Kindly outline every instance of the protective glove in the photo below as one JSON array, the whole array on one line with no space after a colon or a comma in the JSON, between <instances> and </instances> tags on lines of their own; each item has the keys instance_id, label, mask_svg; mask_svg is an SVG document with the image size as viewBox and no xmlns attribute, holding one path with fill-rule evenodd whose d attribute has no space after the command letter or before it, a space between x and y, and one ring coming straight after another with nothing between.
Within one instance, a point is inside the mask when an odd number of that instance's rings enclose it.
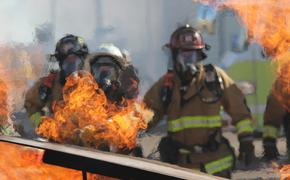
<instances>
[{"instance_id":1,"label":"protective glove","mask_svg":"<svg viewBox=\"0 0 290 180\"><path fill-rule=\"evenodd\" d=\"M29 119L30 119L30 120L36 129L39 125L40 125L41 121L42 114L39 112L35 112L35 113L31 115Z\"/></svg>"},{"instance_id":2,"label":"protective glove","mask_svg":"<svg viewBox=\"0 0 290 180\"><path fill-rule=\"evenodd\" d=\"M276 146L276 139L272 138L267 137L269 138L264 138L263 141L264 153L263 158L267 160L271 160L276 159L278 158L279 154L278 150Z\"/></svg>"},{"instance_id":3,"label":"protective glove","mask_svg":"<svg viewBox=\"0 0 290 180\"><path fill-rule=\"evenodd\" d=\"M47 101L48 97L51 93L51 89L45 85L41 85L39 88L39 97L42 101L46 102L44 101Z\"/></svg>"},{"instance_id":4,"label":"protective glove","mask_svg":"<svg viewBox=\"0 0 290 180\"><path fill-rule=\"evenodd\" d=\"M254 149L252 137L246 136L248 137L240 137L239 139L240 143L239 152L239 157L238 159L243 162L246 166L249 166L254 160L255 155L254 154Z\"/></svg>"},{"instance_id":5,"label":"protective glove","mask_svg":"<svg viewBox=\"0 0 290 180\"><path fill-rule=\"evenodd\" d=\"M177 164L178 160L177 158L178 156L178 150L179 148L177 144L173 141L171 137L165 136L167 137L163 137L160 142L158 148L160 154L160 158L162 162L165 162L173 164Z\"/></svg>"}]
</instances>

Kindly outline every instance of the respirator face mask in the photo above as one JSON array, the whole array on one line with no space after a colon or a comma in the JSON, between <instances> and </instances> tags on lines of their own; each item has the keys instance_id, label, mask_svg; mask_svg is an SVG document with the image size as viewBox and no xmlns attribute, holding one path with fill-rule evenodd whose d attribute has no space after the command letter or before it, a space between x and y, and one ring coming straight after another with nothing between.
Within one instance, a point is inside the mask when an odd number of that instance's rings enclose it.
<instances>
[{"instance_id":1,"label":"respirator face mask","mask_svg":"<svg viewBox=\"0 0 290 180\"><path fill-rule=\"evenodd\" d=\"M74 72L82 69L84 65L84 63L83 59L78 56L74 54L70 54L62 61L61 68L61 81L63 85L65 83L65 79Z\"/></svg>"},{"instance_id":2,"label":"respirator face mask","mask_svg":"<svg viewBox=\"0 0 290 180\"><path fill-rule=\"evenodd\" d=\"M197 65L200 61L200 57L198 52L193 50L188 51L180 50L177 55L176 60L176 70L182 80L188 80L196 75L197 71L198 73Z\"/></svg>"},{"instance_id":3,"label":"respirator face mask","mask_svg":"<svg viewBox=\"0 0 290 180\"><path fill-rule=\"evenodd\" d=\"M63 61L61 68L63 71L65 75L65 77L69 76L71 74L76 71L81 70L83 67L83 60L79 57L77 55L71 54L72 55L68 55Z\"/></svg>"},{"instance_id":4,"label":"respirator face mask","mask_svg":"<svg viewBox=\"0 0 290 180\"><path fill-rule=\"evenodd\" d=\"M103 56L105 57L100 57L92 64L91 65L91 72L94 78L98 84L105 92L113 87L118 81L118 73L117 66L114 62L114 61L111 57Z\"/></svg>"}]
</instances>

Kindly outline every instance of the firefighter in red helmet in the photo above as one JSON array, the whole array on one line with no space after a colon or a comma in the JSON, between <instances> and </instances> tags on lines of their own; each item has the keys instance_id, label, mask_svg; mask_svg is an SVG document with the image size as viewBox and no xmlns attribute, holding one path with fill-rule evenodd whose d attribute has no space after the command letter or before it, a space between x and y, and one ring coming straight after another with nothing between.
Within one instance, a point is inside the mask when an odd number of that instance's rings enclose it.
<instances>
[{"instance_id":1,"label":"firefighter in red helmet","mask_svg":"<svg viewBox=\"0 0 290 180\"><path fill-rule=\"evenodd\" d=\"M181 166L202 171L214 175L226 177L230 177L235 160L235 156L229 142L221 135L221 128L222 124L220 114L221 107L232 117L234 125L236 126L240 143L240 159L249 164L254 155L252 118L249 110L245 102L245 97L230 77L221 69L210 64L203 66L201 62L208 56L203 52L210 47L205 44L201 34L192 27L187 25L177 29L171 36L170 43L165 46L170 49L172 60L172 66L168 71L166 75L162 77L149 89L144 98L145 102L155 113L151 126L152 128L161 119L166 115L168 130L168 135L160 140L159 147L160 157L162 161L180 165Z\"/></svg>"}]
</instances>

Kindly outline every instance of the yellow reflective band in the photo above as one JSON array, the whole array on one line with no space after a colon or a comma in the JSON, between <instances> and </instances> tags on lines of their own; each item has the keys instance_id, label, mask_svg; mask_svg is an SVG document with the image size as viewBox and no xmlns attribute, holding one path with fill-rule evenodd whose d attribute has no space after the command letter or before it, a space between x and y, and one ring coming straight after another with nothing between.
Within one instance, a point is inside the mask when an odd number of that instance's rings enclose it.
<instances>
[{"instance_id":1,"label":"yellow reflective band","mask_svg":"<svg viewBox=\"0 0 290 180\"><path fill-rule=\"evenodd\" d=\"M177 132L185 129L192 128L210 128L221 127L222 123L221 122L221 117L218 115L214 116L185 116L178 119L169 121L168 124L168 131L173 132Z\"/></svg>"},{"instance_id":2,"label":"yellow reflective band","mask_svg":"<svg viewBox=\"0 0 290 180\"><path fill-rule=\"evenodd\" d=\"M250 119L245 119L237 123L236 127L238 131L238 134L244 133L253 132L254 130L252 126L252 123Z\"/></svg>"},{"instance_id":3,"label":"yellow reflective band","mask_svg":"<svg viewBox=\"0 0 290 180\"><path fill-rule=\"evenodd\" d=\"M39 127L38 126L41 122L41 118L42 116L40 112L37 112L33 114L30 116L30 119L35 126L35 127Z\"/></svg>"},{"instance_id":4,"label":"yellow reflective band","mask_svg":"<svg viewBox=\"0 0 290 180\"><path fill-rule=\"evenodd\" d=\"M277 138L278 134L278 129L276 127L269 125L265 125L263 129L263 138L267 137L276 138Z\"/></svg>"},{"instance_id":5,"label":"yellow reflective band","mask_svg":"<svg viewBox=\"0 0 290 180\"><path fill-rule=\"evenodd\" d=\"M80 43L82 45L83 45L85 41L84 40L83 38L79 37L77 39L79 44Z\"/></svg>"},{"instance_id":6,"label":"yellow reflective band","mask_svg":"<svg viewBox=\"0 0 290 180\"><path fill-rule=\"evenodd\" d=\"M12 125L9 125L5 127L4 126L0 127L0 134L2 135L11 136L15 136L15 131Z\"/></svg>"},{"instance_id":7,"label":"yellow reflective band","mask_svg":"<svg viewBox=\"0 0 290 180\"><path fill-rule=\"evenodd\" d=\"M229 155L225 157L215 161L205 164L205 169L208 174L212 174L223 171L224 170L232 168L233 164L233 159L232 155Z\"/></svg>"},{"instance_id":8,"label":"yellow reflective band","mask_svg":"<svg viewBox=\"0 0 290 180\"><path fill-rule=\"evenodd\" d=\"M181 148L181 149L178 150L180 154L182 154L186 155L191 153L192 152L186 149Z\"/></svg>"}]
</instances>

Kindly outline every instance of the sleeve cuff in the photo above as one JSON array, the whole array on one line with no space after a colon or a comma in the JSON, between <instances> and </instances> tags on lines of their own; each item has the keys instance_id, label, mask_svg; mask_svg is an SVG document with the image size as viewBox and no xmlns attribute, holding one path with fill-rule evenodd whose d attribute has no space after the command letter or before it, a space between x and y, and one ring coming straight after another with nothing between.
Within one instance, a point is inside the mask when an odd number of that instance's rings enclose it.
<instances>
[{"instance_id":1,"label":"sleeve cuff","mask_svg":"<svg viewBox=\"0 0 290 180\"><path fill-rule=\"evenodd\" d=\"M267 138L268 137L276 139L278 136L278 129L276 127L269 125L265 125L263 129L263 138Z\"/></svg>"},{"instance_id":2,"label":"sleeve cuff","mask_svg":"<svg viewBox=\"0 0 290 180\"><path fill-rule=\"evenodd\" d=\"M252 125L252 124L251 120L247 118L248 119L244 119L238 122L236 125L237 131L238 129L238 134L247 133L253 133L254 129Z\"/></svg>"}]
</instances>

